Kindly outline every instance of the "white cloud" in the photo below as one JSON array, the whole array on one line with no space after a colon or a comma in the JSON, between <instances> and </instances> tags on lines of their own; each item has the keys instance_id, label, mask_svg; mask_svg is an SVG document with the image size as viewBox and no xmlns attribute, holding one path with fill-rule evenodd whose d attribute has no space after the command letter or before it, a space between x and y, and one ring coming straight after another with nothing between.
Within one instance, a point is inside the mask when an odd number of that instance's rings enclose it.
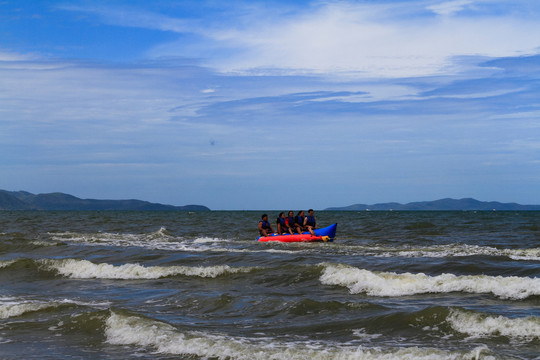
<instances>
[{"instance_id":1,"label":"white cloud","mask_svg":"<svg viewBox=\"0 0 540 360\"><path fill-rule=\"evenodd\" d=\"M236 27L233 22L218 29L210 27L204 34L209 42L197 48L188 47L191 56L198 51L205 57L208 64L223 72L252 73L264 74L273 73L293 73L340 74L368 77L404 77L455 74L462 70L459 63L453 62L453 57L471 55L492 57L524 55L539 52L540 23L531 20L515 18L510 15L487 15L475 18L454 16L450 17L437 17L421 15L425 8L419 3L411 3L406 10L403 5L371 5L342 2L336 2L285 17L273 18L263 21L254 18L251 23L242 22L242 27ZM151 52L154 56L171 55L186 56L186 45L180 42L159 45ZM473 2L464 0L443 3L431 6L431 10L444 15L454 14ZM209 49L215 49L213 55Z\"/></svg>"},{"instance_id":2,"label":"white cloud","mask_svg":"<svg viewBox=\"0 0 540 360\"><path fill-rule=\"evenodd\" d=\"M0 61L3 62L13 62L29 60L33 57L30 55L26 55L13 52L7 51L0 49Z\"/></svg>"},{"instance_id":3,"label":"white cloud","mask_svg":"<svg viewBox=\"0 0 540 360\"><path fill-rule=\"evenodd\" d=\"M104 23L118 26L144 28L181 33L196 31L202 31L199 27L195 26L196 22L183 19L179 19L153 12L141 11L135 8L125 7L118 7L94 5L90 6L68 5L64 4L57 7L62 10L94 14L101 18Z\"/></svg>"},{"instance_id":4,"label":"white cloud","mask_svg":"<svg viewBox=\"0 0 540 360\"><path fill-rule=\"evenodd\" d=\"M449 1L434 5L428 6L427 8L437 14L442 15L452 15L461 11L468 5L474 2L471 0L455 0L453 1Z\"/></svg>"},{"instance_id":5,"label":"white cloud","mask_svg":"<svg viewBox=\"0 0 540 360\"><path fill-rule=\"evenodd\" d=\"M172 42L157 44L145 53L151 57L174 56L203 59L204 63L219 71L243 74L323 74L362 77L408 77L457 74L466 68L453 58L465 55L492 57L513 56L538 53L540 46L540 23L532 16L502 10L497 12L499 1L474 0L454 0L436 2L417 1L390 3L375 3L344 1L316 2L302 8L286 9L256 2L241 6L233 2L211 16L187 19L133 8L89 7L64 6L63 10L82 11L97 15L106 23L130 27L138 27L173 32L185 35ZM466 9L474 9L473 13L461 14Z\"/></svg>"},{"instance_id":6,"label":"white cloud","mask_svg":"<svg viewBox=\"0 0 540 360\"><path fill-rule=\"evenodd\" d=\"M439 95L424 97L420 97L423 99L437 98L460 99L477 99L494 97L511 94L526 90L526 88L500 88L502 89L489 90L491 91L475 92L471 93L465 92L461 89L459 94Z\"/></svg>"}]
</instances>

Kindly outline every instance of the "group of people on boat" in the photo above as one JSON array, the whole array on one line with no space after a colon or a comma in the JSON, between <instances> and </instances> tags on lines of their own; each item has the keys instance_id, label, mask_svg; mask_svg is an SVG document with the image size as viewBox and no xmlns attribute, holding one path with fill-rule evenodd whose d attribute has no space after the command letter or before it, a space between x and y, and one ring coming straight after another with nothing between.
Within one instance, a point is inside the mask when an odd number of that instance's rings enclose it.
<instances>
[{"instance_id":1,"label":"group of people on boat","mask_svg":"<svg viewBox=\"0 0 540 360\"><path fill-rule=\"evenodd\" d=\"M317 223L313 209L309 209L307 217L303 210L299 211L295 217L292 210L288 212L288 216L285 216L285 212L280 213L276 220L277 231L275 233L268 219L268 215L264 214L262 215L258 225L258 229L260 233L260 236L270 236L274 234L280 235L287 234L293 235L295 234L301 234L306 231L315 236L314 229L317 229Z\"/></svg>"}]
</instances>

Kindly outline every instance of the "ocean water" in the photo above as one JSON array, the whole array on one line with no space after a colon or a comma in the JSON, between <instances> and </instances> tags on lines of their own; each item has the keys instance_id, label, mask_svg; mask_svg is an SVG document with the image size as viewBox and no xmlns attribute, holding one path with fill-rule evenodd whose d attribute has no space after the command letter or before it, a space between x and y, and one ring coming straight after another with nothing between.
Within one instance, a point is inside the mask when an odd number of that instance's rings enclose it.
<instances>
[{"instance_id":1,"label":"ocean water","mask_svg":"<svg viewBox=\"0 0 540 360\"><path fill-rule=\"evenodd\" d=\"M315 212L321 226L338 223L337 237L333 243L256 243L259 212L40 212L0 212L0 359L127 359L540 359L540 212Z\"/></svg>"}]
</instances>

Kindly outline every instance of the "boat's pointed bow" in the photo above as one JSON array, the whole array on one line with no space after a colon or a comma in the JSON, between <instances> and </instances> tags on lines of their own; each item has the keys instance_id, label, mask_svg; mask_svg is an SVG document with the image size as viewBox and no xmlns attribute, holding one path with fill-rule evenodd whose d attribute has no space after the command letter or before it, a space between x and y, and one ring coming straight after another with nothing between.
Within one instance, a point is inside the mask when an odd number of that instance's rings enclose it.
<instances>
[{"instance_id":1,"label":"boat's pointed bow","mask_svg":"<svg viewBox=\"0 0 540 360\"><path fill-rule=\"evenodd\" d=\"M327 236L331 239L334 239L336 235L337 227L337 223L333 224L328 227L329 229Z\"/></svg>"},{"instance_id":2,"label":"boat's pointed bow","mask_svg":"<svg viewBox=\"0 0 540 360\"><path fill-rule=\"evenodd\" d=\"M315 229L315 234L318 236L325 236L329 238L329 240L331 240L335 238L337 227L337 223L336 223L327 227L318 229Z\"/></svg>"}]
</instances>

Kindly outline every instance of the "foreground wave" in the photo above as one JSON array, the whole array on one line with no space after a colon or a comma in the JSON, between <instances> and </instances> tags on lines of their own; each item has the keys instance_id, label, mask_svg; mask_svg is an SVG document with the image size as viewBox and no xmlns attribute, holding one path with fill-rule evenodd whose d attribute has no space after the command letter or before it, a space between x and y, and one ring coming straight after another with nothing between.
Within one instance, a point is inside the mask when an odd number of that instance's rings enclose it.
<instances>
[{"instance_id":1,"label":"foreground wave","mask_svg":"<svg viewBox=\"0 0 540 360\"><path fill-rule=\"evenodd\" d=\"M231 337L224 334L211 334L203 332L183 332L168 324L139 316L123 315L112 312L110 316L106 321L106 332L107 342L117 345L134 345L153 348L159 353L191 355L208 358L248 360L257 359L273 359L277 360L304 359L316 360L321 359L389 359L420 359L432 360L443 359L494 359L486 347L479 347L466 351L447 351L431 348L410 347L389 349L359 347L328 343L299 341L293 342L287 342L266 338Z\"/></svg>"},{"instance_id":2,"label":"foreground wave","mask_svg":"<svg viewBox=\"0 0 540 360\"><path fill-rule=\"evenodd\" d=\"M425 334L436 333L442 336L463 335L470 338L493 338L504 337L515 342L527 343L540 340L540 317L532 316L517 318L509 318L504 316L488 314L460 308L447 308L443 307L429 308L413 313L396 313L392 316L384 315L389 309L379 307L382 312L379 321L395 324L396 329L403 326L421 329ZM5 297L0 299L0 319L8 319L34 313L45 312L51 314L51 311L80 307L88 308L92 311L109 309L111 304L106 302L96 303L70 299L48 300ZM152 336L138 334L151 343L146 344L133 335L134 328L140 327L142 329L150 328L153 332L160 328L162 332L176 334L176 329L170 326L154 320L139 316L130 316L122 315L112 312L107 321L111 343L161 346L156 339L152 340ZM303 310L306 306L321 308L351 307L363 309L367 311L378 308L368 304L343 304L337 303L325 304L310 300L304 300L294 306L284 309L288 313L293 313L297 315L307 315ZM366 326L352 331L356 337L365 339L370 337L374 339L384 335L376 332L379 328L355 319L356 325ZM332 345L324 342L324 348ZM204 338L214 338L216 336L205 336ZM155 337L163 335L158 332Z\"/></svg>"}]
</instances>

